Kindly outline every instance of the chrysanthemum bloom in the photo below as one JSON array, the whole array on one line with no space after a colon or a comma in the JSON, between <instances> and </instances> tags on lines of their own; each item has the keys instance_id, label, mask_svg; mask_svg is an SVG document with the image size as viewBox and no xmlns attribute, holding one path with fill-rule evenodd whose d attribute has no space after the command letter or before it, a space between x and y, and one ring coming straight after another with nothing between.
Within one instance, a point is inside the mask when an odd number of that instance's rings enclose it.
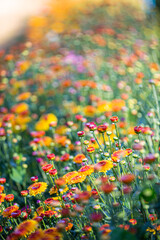
<instances>
[{"instance_id":1,"label":"chrysanthemum bloom","mask_svg":"<svg viewBox=\"0 0 160 240\"><path fill-rule=\"evenodd\" d=\"M21 196L26 197L28 194L28 190L25 190L21 191Z\"/></svg>"},{"instance_id":2,"label":"chrysanthemum bloom","mask_svg":"<svg viewBox=\"0 0 160 240\"><path fill-rule=\"evenodd\" d=\"M150 164L154 162L157 158L155 154L150 154L152 153L148 154L143 160L145 164L146 163Z\"/></svg>"},{"instance_id":3,"label":"chrysanthemum bloom","mask_svg":"<svg viewBox=\"0 0 160 240\"><path fill-rule=\"evenodd\" d=\"M42 165L42 170L45 172L47 172L53 168L53 165L51 164L47 164L43 166Z\"/></svg>"},{"instance_id":4,"label":"chrysanthemum bloom","mask_svg":"<svg viewBox=\"0 0 160 240\"><path fill-rule=\"evenodd\" d=\"M1 193L0 196L0 206L3 201L4 203L4 201L6 194Z\"/></svg>"},{"instance_id":5,"label":"chrysanthemum bloom","mask_svg":"<svg viewBox=\"0 0 160 240\"><path fill-rule=\"evenodd\" d=\"M144 127L138 126L134 127L135 134L136 133L138 134L142 132L143 128Z\"/></svg>"},{"instance_id":6,"label":"chrysanthemum bloom","mask_svg":"<svg viewBox=\"0 0 160 240\"><path fill-rule=\"evenodd\" d=\"M52 161L55 159L55 154L53 153L49 154L48 153L47 158Z\"/></svg>"},{"instance_id":7,"label":"chrysanthemum bloom","mask_svg":"<svg viewBox=\"0 0 160 240\"><path fill-rule=\"evenodd\" d=\"M28 240L39 240L43 238L44 234L43 230L41 229L36 230L35 232L31 233L31 234L28 238Z\"/></svg>"},{"instance_id":8,"label":"chrysanthemum bloom","mask_svg":"<svg viewBox=\"0 0 160 240\"><path fill-rule=\"evenodd\" d=\"M41 194L43 191L44 193L47 188L47 183L43 182L37 182L39 183L34 183L28 187L29 193L31 196L36 196L37 194Z\"/></svg>"},{"instance_id":9,"label":"chrysanthemum bloom","mask_svg":"<svg viewBox=\"0 0 160 240\"><path fill-rule=\"evenodd\" d=\"M101 161L95 164L94 167L94 171L97 172L105 172L111 169L112 167L113 169L113 163L111 161L107 160L102 160L104 161Z\"/></svg>"},{"instance_id":10,"label":"chrysanthemum bloom","mask_svg":"<svg viewBox=\"0 0 160 240\"><path fill-rule=\"evenodd\" d=\"M108 127L106 124L102 124L104 125L99 125L97 128L97 129L99 133L103 133L106 132L106 131Z\"/></svg>"},{"instance_id":11,"label":"chrysanthemum bloom","mask_svg":"<svg viewBox=\"0 0 160 240\"><path fill-rule=\"evenodd\" d=\"M61 161L64 162L69 160L70 159L70 155L67 153L66 153L62 156L61 157Z\"/></svg>"},{"instance_id":12,"label":"chrysanthemum bloom","mask_svg":"<svg viewBox=\"0 0 160 240\"><path fill-rule=\"evenodd\" d=\"M112 123L117 123L119 119L118 118L117 116L112 116L110 119Z\"/></svg>"},{"instance_id":13,"label":"chrysanthemum bloom","mask_svg":"<svg viewBox=\"0 0 160 240\"><path fill-rule=\"evenodd\" d=\"M67 184L73 177L74 177L78 175L78 172L77 171L74 171L70 172L64 175L63 178Z\"/></svg>"},{"instance_id":14,"label":"chrysanthemum bloom","mask_svg":"<svg viewBox=\"0 0 160 240\"><path fill-rule=\"evenodd\" d=\"M6 178L0 178L0 184L5 184L6 182Z\"/></svg>"},{"instance_id":15,"label":"chrysanthemum bloom","mask_svg":"<svg viewBox=\"0 0 160 240\"><path fill-rule=\"evenodd\" d=\"M78 163L76 164L80 164L84 161L82 160L86 158L84 154L79 154L75 156L73 160L73 162Z\"/></svg>"},{"instance_id":16,"label":"chrysanthemum bloom","mask_svg":"<svg viewBox=\"0 0 160 240\"><path fill-rule=\"evenodd\" d=\"M51 169L50 171L49 169L49 173L52 177L53 176L57 175L57 169Z\"/></svg>"},{"instance_id":17,"label":"chrysanthemum bloom","mask_svg":"<svg viewBox=\"0 0 160 240\"><path fill-rule=\"evenodd\" d=\"M94 152L95 152L95 148L93 147L88 147L87 150L88 153L90 154Z\"/></svg>"},{"instance_id":18,"label":"chrysanthemum bloom","mask_svg":"<svg viewBox=\"0 0 160 240\"><path fill-rule=\"evenodd\" d=\"M87 166L83 166L80 170L79 168L78 173L82 176L86 176L91 175L94 171L94 166L92 165L85 165Z\"/></svg>"},{"instance_id":19,"label":"chrysanthemum bloom","mask_svg":"<svg viewBox=\"0 0 160 240\"><path fill-rule=\"evenodd\" d=\"M69 185L78 183L83 182L86 178L86 176L78 175L74 177L68 182Z\"/></svg>"},{"instance_id":20,"label":"chrysanthemum bloom","mask_svg":"<svg viewBox=\"0 0 160 240\"><path fill-rule=\"evenodd\" d=\"M38 226L38 222L34 220L27 220L19 224L16 228L14 232L19 238L22 237L23 237L33 232Z\"/></svg>"},{"instance_id":21,"label":"chrysanthemum bloom","mask_svg":"<svg viewBox=\"0 0 160 240\"><path fill-rule=\"evenodd\" d=\"M116 151L111 155L111 158L113 162L117 162L121 160L123 158L130 155L132 152L132 150L130 149L121 150L123 149Z\"/></svg>"},{"instance_id":22,"label":"chrysanthemum bloom","mask_svg":"<svg viewBox=\"0 0 160 240\"><path fill-rule=\"evenodd\" d=\"M133 182L135 179L135 175L133 174L125 174L127 175L123 175L120 179L119 177L119 181L125 184L129 184Z\"/></svg>"},{"instance_id":23,"label":"chrysanthemum bloom","mask_svg":"<svg viewBox=\"0 0 160 240\"><path fill-rule=\"evenodd\" d=\"M54 198L49 198L47 199L43 202L47 205L53 205L51 204L55 201Z\"/></svg>"},{"instance_id":24,"label":"chrysanthemum bloom","mask_svg":"<svg viewBox=\"0 0 160 240\"><path fill-rule=\"evenodd\" d=\"M55 180L55 183L58 188L64 188L66 186L66 182L65 179L61 178L59 178Z\"/></svg>"},{"instance_id":25,"label":"chrysanthemum bloom","mask_svg":"<svg viewBox=\"0 0 160 240\"><path fill-rule=\"evenodd\" d=\"M4 218L5 217L10 218L11 217L11 213L16 211L20 208L16 205L12 205L14 206L7 207L6 210L5 208L2 214Z\"/></svg>"},{"instance_id":26,"label":"chrysanthemum bloom","mask_svg":"<svg viewBox=\"0 0 160 240\"><path fill-rule=\"evenodd\" d=\"M143 127L142 132L143 134L147 135L151 135L152 133L152 129L151 131L150 127Z\"/></svg>"},{"instance_id":27,"label":"chrysanthemum bloom","mask_svg":"<svg viewBox=\"0 0 160 240\"><path fill-rule=\"evenodd\" d=\"M19 210L12 212L11 215L13 218L16 218L20 216L21 214L21 210Z\"/></svg>"},{"instance_id":28,"label":"chrysanthemum bloom","mask_svg":"<svg viewBox=\"0 0 160 240\"><path fill-rule=\"evenodd\" d=\"M55 215L56 212L52 210L49 210L44 212L45 217L51 218L54 214Z\"/></svg>"},{"instance_id":29,"label":"chrysanthemum bloom","mask_svg":"<svg viewBox=\"0 0 160 240\"><path fill-rule=\"evenodd\" d=\"M129 222L130 223L133 225L136 225L137 224L137 220L135 219L130 219Z\"/></svg>"},{"instance_id":30,"label":"chrysanthemum bloom","mask_svg":"<svg viewBox=\"0 0 160 240\"><path fill-rule=\"evenodd\" d=\"M32 182L38 182L38 176L33 176L30 178Z\"/></svg>"},{"instance_id":31,"label":"chrysanthemum bloom","mask_svg":"<svg viewBox=\"0 0 160 240\"><path fill-rule=\"evenodd\" d=\"M91 221L96 222L100 222L102 220L103 216L101 213L92 213L90 216Z\"/></svg>"},{"instance_id":32,"label":"chrysanthemum bloom","mask_svg":"<svg viewBox=\"0 0 160 240\"><path fill-rule=\"evenodd\" d=\"M85 132L83 131L78 131L77 134L79 137L83 137L85 134Z\"/></svg>"},{"instance_id":33,"label":"chrysanthemum bloom","mask_svg":"<svg viewBox=\"0 0 160 240\"><path fill-rule=\"evenodd\" d=\"M107 184L103 184L101 187L102 191L106 194L108 194L112 192L115 188L115 185L111 183L105 183Z\"/></svg>"}]
</instances>

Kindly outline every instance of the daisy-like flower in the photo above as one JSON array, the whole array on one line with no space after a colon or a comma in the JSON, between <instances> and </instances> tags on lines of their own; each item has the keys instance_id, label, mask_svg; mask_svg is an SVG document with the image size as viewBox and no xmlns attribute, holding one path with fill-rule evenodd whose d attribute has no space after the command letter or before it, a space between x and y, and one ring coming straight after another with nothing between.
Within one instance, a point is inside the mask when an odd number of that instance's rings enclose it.
<instances>
[{"instance_id":1,"label":"daisy-like flower","mask_svg":"<svg viewBox=\"0 0 160 240\"><path fill-rule=\"evenodd\" d=\"M5 208L2 214L4 218L5 217L10 218L12 213L18 210L20 208L16 205L12 205L14 206L7 207L6 210Z\"/></svg>"},{"instance_id":2,"label":"daisy-like flower","mask_svg":"<svg viewBox=\"0 0 160 240\"><path fill-rule=\"evenodd\" d=\"M85 165L87 166L83 166L83 167L79 169L79 172L78 170L79 175L83 176L87 176L92 174L94 171L94 166L92 165Z\"/></svg>"},{"instance_id":3,"label":"daisy-like flower","mask_svg":"<svg viewBox=\"0 0 160 240\"><path fill-rule=\"evenodd\" d=\"M70 185L82 182L86 179L86 176L82 175L78 175L72 178L71 179L68 183Z\"/></svg>"},{"instance_id":4,"label":"daisy-like flower","mask_svg":"<svg viewBox=\"0 0 160 240\"><path fill-rule=\"evenodd\" d=\"M41 238L45 235L44 234L42 229L39 229L37 230L29 236L28 240L38 240L43 239Z\"/></svg>"},{"instance_id":5,"label":"daisy-like flower","mask_svg":"<svg viewBox=\"0 0 160 240\"><path fill-rule=\"evenodd\" d=\"M23 237L27 235L28 235L34 231L35 231L35 230L38 226L38 222L34 220L27 220L23 222L18 225L14 232L14 234L18 236L19 237Z\"/></svg>"},{"instance_id":6,"label":"daisy-like flower","mask_svg":"<svg viewBox=\"0 0 160 240\"><path fill-rule=\"evenodd\" d=\"M113 163L111 161L107 160L102 160L104 161L101 161L94 165L94 171L99 172L105 172L111 169L112 167L113 169Z\"/></svg>"},{"instance_id":7,"label":"daisy-like flower","mask_svg":"<svg viewBox=\"0 0 160 240\"><path fill-rule=\"evenodd\" d=\"M43 191L44 193L47 188L47 183L43 182L37 182L39 183L34 183L28 187L29 193L31 196L36 196L37 194L41 194Z\"/></svg>"},{"instance_id":8,"label":"daisy-like flower","mask_svg":"<svg viewBox=\"0 0 160 240\"><path fill-rule=\"evenodd\" d=\"M113 162L118 162L123 158L130 155L132 152L132 150L130 149L121 150L123 149L116 151L112 154L112 156L111 157Z\"/></svg>"},{"instance_id":9,"label":"daisy-like flower","mask_svg":"<svg viewBox=\"0 0 160 240\"><path fill-rule=\"evenodd\" d=\"M75 156L73 160L73 162L77 163L78 164L82 163L83 159L85 159L86 158L84 154L79 154Z\"/></svg>"},{"instance_id":10,"label":"daisy-like flower","mask_svg":"<svg viewBox=\"0 0 160 240\"><path fill-rule=\"evenodd\" d=\"M78 175L78 172L77 171L74 171L70 172L64 175L63 178L65 180L66 184L74 177Z\"/></svg>"}]
</instances>

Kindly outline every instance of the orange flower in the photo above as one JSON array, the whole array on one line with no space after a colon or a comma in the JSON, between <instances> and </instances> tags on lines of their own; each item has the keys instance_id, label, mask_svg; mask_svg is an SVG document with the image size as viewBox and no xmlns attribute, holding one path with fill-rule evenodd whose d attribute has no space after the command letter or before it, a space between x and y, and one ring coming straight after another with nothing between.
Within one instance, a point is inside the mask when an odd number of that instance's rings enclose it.
<instances>
[{"instance_id":1,"label":"orange flower","mask_svg":"<svg viewBox=\"0 0 160 240\"><path fill-rule=\"evenodd\" d=\"M87 177L82 175L78 175L72 178L71 179L68 183L69 185L78 183L83 182L86 178Z\"/></svg>"},{"instance_id":2,"label":"orange flower","mask_svg":"<svg viewBox=\"0 0 160 240\"><path fill-rule=\"evenodd\" d=\"M123 158L131 154L132 152L132 150L131 149L121 150L123 149L116 151L115 151L111 156L113 162L117 162L121 160L121 158Z\"/></svg>"},{"instance_id":3,"label":"orange flower","mask_svg":"<svg viewBox=\"0 0 160 240\"><path fill-rule=\"evenodd\" d=\"M70 172L64 175L63 178L67 184L73 177L74 177L78 175L78 172L77 171L74 171Z\"/></svg>"},{"instance_id":4,"label":"orange flower","mask_svg":"<svg viewBox=\"0 0 160 240\"><path fill-rule=\"evenodd\" d=\"M4 203L4 201L6 194L2 194L4 193L0 194L0 205L3 201Z\"/></svg>"},{"instance_id":5,"label":"orange flower","mask_svg":"<svg viewBox=\"0 0 160 240\"><path fill-rule=\"evenodd\" d=\"M31 196L36 196L37 194L41 194L43 192L47 189L47 183L43 182L37 182L39 183L34 183L28 187L29 193Z\"/></svg>"},{"instance_id":6,"label":"orange flower","mask_svg":"<svg viewBox=\"0 0 160 240\"><path fill-rule=\"evenodd\" d=\"M7 207L6 210L5 208L2 214L4 218L5 217L10 218L11 217L11 213L16 211L20 208L16 205L12 205L14 206Z\"/></svg>"},{"instance_id":7,"label":"orange flower","mask_svg":"<svg viewBox=\"0 0 160 240\"><path fill-rule=\"evenodd\" d=\"M94 165L94 171L103 172L105 172L111 169L112 167L113 169L113 163L112 162L107 160L102 160L104 161L101 161Z\"/></svg>"},{"instance_id":8,"label":"orange flower","mask_svg":"<svg viewBox=\"0 0 160 240\"><path fill-rule=\"evenodd\" d=\"M22 237L23 237L29 234L35 230L38 226L38 222L34 220L27 220L23 222L18 225L14 232L14 234L18 236L19 238Z\"/></svg>"},{"instance_id":9,"label":"orange flower","mask_svg":"<svg viewBox=\"0 0 160 240\"><path fill-rule=\"evenodd\" d=\"M79 154L75 156L73 160L74 162L78 164L82 163L83 159L85 159L86 158L84 154Z\"/></svg>"},{"instance_id":10,"label":"orange flower","mask_svg":"<svg viewBox=\"0 0 160 240\"><path fill-rule=\"evenodd\" d=\"M85 166L84 166L80 169L79 169L78 173L82 176L86 176L91 175L94 171L94 169L93 165L87 165Z\"/></svg>"}]
</instances>

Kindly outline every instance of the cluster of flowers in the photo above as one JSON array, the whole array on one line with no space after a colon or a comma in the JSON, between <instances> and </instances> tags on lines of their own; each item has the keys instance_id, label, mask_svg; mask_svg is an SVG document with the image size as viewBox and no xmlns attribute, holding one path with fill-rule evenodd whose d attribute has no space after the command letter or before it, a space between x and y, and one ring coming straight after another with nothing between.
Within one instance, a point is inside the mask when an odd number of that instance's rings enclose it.
<instances>
[{"instance_id":1,"label":"cluster of flowers","mask_svg":"<svg viewBox=\"0 0 160 240\"><path fill-rule=\"evenodd\" d=\"M33 240L84 239L99 239L104 240L113 239L159 239L160 231L160 183L159 179L160 169L159 145L160 137L159 121L160 117L159 96L160 69L158 63L158 38L151 22L145 23L145 15L135 3L123 1L96 0L91 1L87 0L58 0L52 2L43 16L39 16L30 20L25 43L20 43L5 50L0 50L0 161L0 238L10 240L26 239Z\"/></svg>"}]
</instances>

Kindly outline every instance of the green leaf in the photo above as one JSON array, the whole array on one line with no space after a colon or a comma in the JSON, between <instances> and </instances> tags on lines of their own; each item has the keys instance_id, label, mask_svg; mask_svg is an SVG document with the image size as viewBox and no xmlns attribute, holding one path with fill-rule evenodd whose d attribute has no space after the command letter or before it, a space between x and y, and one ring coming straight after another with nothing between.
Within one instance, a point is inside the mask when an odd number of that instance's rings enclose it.
<instances>
[{"instance_id":1,"label":"green leaf","mask_svg":"<svg viewBox=\"0 0 160 240\"><path fill-rule=\"evenodd\" d=\"M26 172L26 170L24 169L19 169L13 168L12 171L11 176L10 174L11 179L15 181L16 182L21 184L23 182L24 176Z\"/></svg>"}]
</instances>

